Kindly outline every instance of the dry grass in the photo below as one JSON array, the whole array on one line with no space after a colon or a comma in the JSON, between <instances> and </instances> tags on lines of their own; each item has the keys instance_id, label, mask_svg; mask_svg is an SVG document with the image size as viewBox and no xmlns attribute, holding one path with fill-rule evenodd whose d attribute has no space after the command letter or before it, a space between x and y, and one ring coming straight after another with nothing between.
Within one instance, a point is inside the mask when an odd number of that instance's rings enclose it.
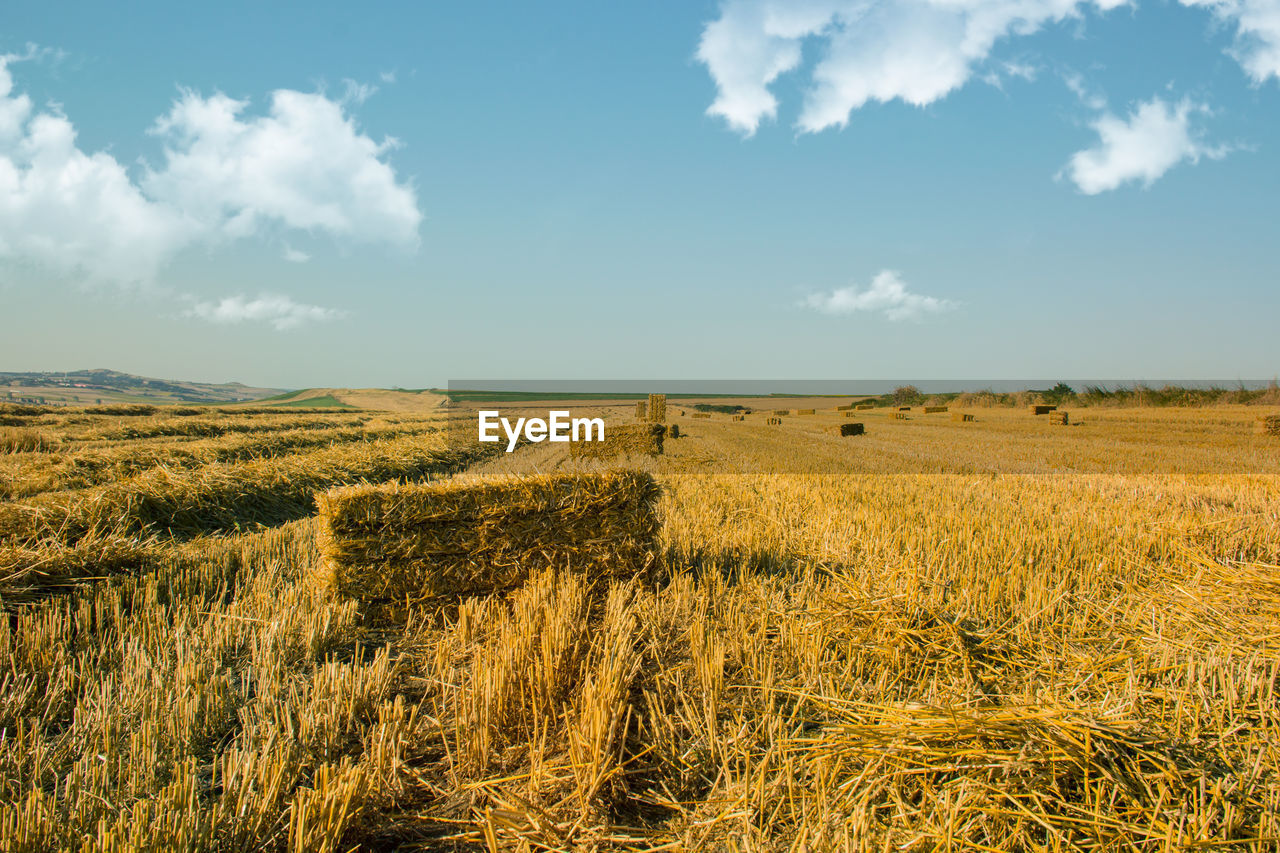
<instances>
[{"instance_id":1,"label":"dry grass","mask_svg":"<svg viewBox=\"0 0 1280 853\"><path fill-rule=\"evenodd\" d=\"M25 453L42 453L53 452L59 449L60 442L39 431L28 429L18 429L6 428L0 430L0 453L4 454Z\"/></svg>"},{"instance_id":2,"label":"dry grass","mask_svg":"<svg viewBox=\"0 0 1280 853\"><path fill-rule=\"evenodd\" d=\"M662 581L537 569L517 588L413 610L394 628L368 620L365 606L318 584L317 521L306 517L265 531L174 539L158 524L123 534L11 541L0 547L0 664L0 849L17 853L57 850L905 850L1275 850L1280 833L1280 486L1273 445L1247 433L1255 412L1098 412L1081 430L1049 431L1023 413L992 411L976 429L925 420L848 443L830 441L835 412L757 432L711 422L668 454L639 461L664 488L655 510ZM295 476L326 458L331 470L359 471L377 447L439 449L438 435L345 444L273 460ZM474 531L523 503L483 499L470 478L453 487L485 521L471 518L457 496L457 530ZM823 474L708 474L705 457L723 465L795 458ZM497 458L518 474L553 470L564 450L543 444ZM1045 454L1065 466L1107 465L1144 474L1017 474ZM229 518L233 491L193 491L192 518ZM495 542L535 541L548 530L545 517L494 526ZM421 503L403 519L381 512L384 533L363 538L395 546L423 516ZM204 465L249 488L265 473L258 460ZM568 526L591 538L590 509L577 507ZM1148 474L1176 463L1207 474ZM422 486L357 491L416 496ZM871 455L891 474L858 472ZM291 487L274 479L255 494Z\"/></svg>"}]
</instances>

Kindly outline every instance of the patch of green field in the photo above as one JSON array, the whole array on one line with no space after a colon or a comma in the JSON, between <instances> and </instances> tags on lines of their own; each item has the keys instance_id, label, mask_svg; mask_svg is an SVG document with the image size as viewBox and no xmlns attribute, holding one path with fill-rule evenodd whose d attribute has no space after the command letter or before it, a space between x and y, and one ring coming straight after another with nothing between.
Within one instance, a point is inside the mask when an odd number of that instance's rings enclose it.
<instances>
[{"instance_id":1,"label":"patch of green field","mask_svg":"<svg viewBox=\"0 0 1280 853\"><path fill-rule=\"evenodd\" d=\"M301 399L291 399L284 402L271 402L273 408L297 407L302 408L328 408L357 409L358 407L343 402L330 395Z\"/></svg>"}]
</instances>

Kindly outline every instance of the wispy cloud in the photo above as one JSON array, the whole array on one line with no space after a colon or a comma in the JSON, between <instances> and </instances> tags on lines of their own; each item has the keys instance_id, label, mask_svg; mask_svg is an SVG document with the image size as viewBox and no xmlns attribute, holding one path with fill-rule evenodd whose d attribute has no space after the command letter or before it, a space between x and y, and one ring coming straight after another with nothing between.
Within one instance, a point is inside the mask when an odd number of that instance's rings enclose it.
<instances>
[{"instance_id":1,"label":"wispy cloud","mask_svg":"<svg viewBox=\"0 0 1280 853\"><path fill-rule=\"evenodd\" d=\"M279 331L286 331L307 323L332 321L344 317L344 312L319 306L296 302L291 297L275 294L265 293L252 298L240 295L225 298L215 301L197 301L186 311L186 315L218 324L239 324L249 322L265 323Z\"/></svg>"},{"instance_id":2,"label":"wispy cloud","mask_svg":"<svg viewBox=\"0 0 1280 853\"><path fill-rule=\"evenodd\" d=\"M1236 42L1229 52L1237 61L1255 84L1262 84L1272 77L1280 78L1280 4L1273 0L1181 0L1183 5L1208 8L1221 20L1236 27Z\"/></svg>"},{"instance_id":3,"label":"wispy cloud","mask_svg":"<svg viewBox=\"0 0 1280 853\"><path fill-rule=\"evenodd\" d=\"M898 272L885 269L876 275L867 289L861 289L855 285L810 295L801 303L805 306L829 315L849 315L859 313L880 313L890 321L919 320L928 315L944 313L955 309L959 305L953 301L910 292Z\"/></svg>"},{"instance_id":4,"label":"wispy cloud","mask_svg":"<svg viewBox=\"0 0 1280 853\"><path fill-rule=\"evenodd\" d=\"M287 261L294 263L305 263L309 261L311 256L305 252L286 245L283 252L282 257Z\"/></svg>"},{"instance_id":5,"label":"wispy cloud","mask_svg":"<svg viewBox=\"0 0 1280 853\"><path fill-rule=\"evenodd\" d=\"M150 130L166 142L163 164L145 169L137 182L110 153L82 151L73 122L57 108L35 109L29 96L16 90L11 65L37 55L34 48L25 55L0 55L0 261L32 263L71 277L130 284L149 283L176 253L196 243L212 244L249 237L276 237L291 230L325 234L339 241L387 244L415 249L421 217L414 188L398 178L385 157L396 140L375 141L360 130L343 101L291 90L275 90L263 115L248 115L249 103L218 94L207 97L186 90Z\"/></svg>"},{"instance_id":6,"label":"wispy cloud","mask_svg":"<svg viewBox=\"0 0 1280 853\"><path fill-rule=\"evenodd\" d=\"M707 113L723 118L730 127L750 137L762 121L775 119L779 103L770 88L779 76L799 68L805 40L821 42L821 55L813 69L796 126L803 133L845 126L852 112L869 102L899 100L919 107L937 101L965 84L991 53L997 42L1033 33L1046 24L1081 15L1086 8L1112 9L1126 0L1022 0L1016 3L993 3L988 0L922 0L908 4L891 0L724 0L719 17L705 26L697 53L717 85L717 95ZM1024 76L1031 69L1007 62L1003 73Z\"/></svg>"},{"instance_id":7,"label":"wispy cloud","mask_svg":"<svg viewBox=\"0 0 1280 853\"><path fill-rule=\"evenodd\" d=\"M1184 98L1175 105L1155 97L1137 105L1125 119L1106 112L1091 123L1099 138L1098 144L1074 154L1060 176L1065 174L1083 194L1092 195L1115 189L1127 183L1138 183L1148 187L1175 166L1183 162L1196 163L1202 157L1221 158L1231 151L1229 146L1208 146L1199 139L1199 131L1193 125L1193 117L1208 113L1207 107Z\"/></svg>"}]
</instances>

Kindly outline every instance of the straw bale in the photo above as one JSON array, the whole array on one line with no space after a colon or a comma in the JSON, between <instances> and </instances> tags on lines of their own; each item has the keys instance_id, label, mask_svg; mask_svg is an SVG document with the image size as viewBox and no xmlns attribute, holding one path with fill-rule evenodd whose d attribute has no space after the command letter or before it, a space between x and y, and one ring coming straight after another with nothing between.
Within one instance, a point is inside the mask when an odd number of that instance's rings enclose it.
<instances>
[{"instance_id":1,"label":"straw bale","mask_svg":"<svg viewBox=\"0 0 1280 853\"><path fill-rule=\"evenodd\" d=\"M808 409L795 409L794 412L795 415L811 415L815 414L815 409L810 408Z\"/></svg>"},{"instance_id":2,"label":"straw bale","mask_svg":"<svg viewBox=\"0 0 1280 853\"><path fill-rule=\"evenodd\" d=\"M781 425L783 422L781 418L777 417L769 417L766 421L766 425Z\"/></svg>"},{"instance_id":3,"label":"straw bale","mask_svg":"<svg viewBox=\"0 0 1280 853\"><path fill-rule=\"evenodd\" d=\"M856 436L865 434L865 427L863 423L858 422L852 423L844 423L839 425L837 429L838 434L842 437L851 436Z\"/></svg>"},{"instance_id":4,"label":"straw bale","mask_svg":"<svg viewBox=\"0 0 1280 853\"><path fill-rule=\"evenodd\" d=\"M710 413L700 412L694 412L690 417L694 419L710 419L711 417Z\"/></svg>"},{"instance_id":5,"label":"straw bale","mask_svg":"<svg viewBox=\"0 0 1280 853\"><path fill-rule=\"evenodd\" d=\"M899 406L897 411L902 412L907 412L911 411L912 406Z\"/></svg>"},{"instance_id":6,"label":"straw bale","mask_svg":"<svg viewBox=\"0 0 1280 853\"><path fill-rule=\"evenodd\" d=\"M773 410L773 415L778 416L782 416L790 414L790 410L786 409L780 409L776 410Z\"/></svg>"},{"instance_id":7,"label":"straw bale","mask_svg":"<svg viewBox=\"0 0 1280 853\"><path fill-rule=\"evenodd\" d=\"M745 415L733 415L730 420L737 421L745 421Z\"/></svg>"},{"instance_id":8,"label":"straw bale","mask_svg":"<svg viewBox=\"0 0 1280 853\"><path fill-rule=\"evenodd\" d=\"M942 405L944 406L924 406L924 414L943 413L948 412L948 406Z\"/></svg>"},{"instance_id":9,"label":"straw bale","mask_svg":"<svg viewBox=\"0 0 1280 853\"><path fill-rule=\"evenodd\" d=\"M957 422L970 422L974 421L974 415L969 413L959 412L951 412L951 420Z\"/></svg>"},{"instance_id":10,"label":"straw bale","mask_svg":"<svg viewBox=\"0 0 1280 853\"><path fill-rule=\"evenodd\" d=\"M637 401L635 405L635 418L643 420L647 418L647 405L645 401Z\"/></svg>"},{"instance_id":11,"label":"straw bale","mask_svg":"<svg viewBox=\"0 0 1280 853\"><path fill-rule=\"evenodd\" d=\"M859 415L854 411L846 411L843 416L847 418L857 417Z\"/></svg>"},{"instance_id":12,"label":"straw bale","mask_svg":"<svg viewBox=\"0 0 1280 853\"><path fill-rule=\"evenodd\" d=\"M650 394L648 400L648 416L650 421L654 423L665 423L666 419L666 395L662 394Z\"/></svg>"},{"instance_id":13,"label":"straw bale","mask_svg":"<svg viewBox=\"0 0 1280 853\"><path fill-rule=\"evenodd\" d=\"M1029 411L1034 415L1043 415L1055 411L1057 407L1054 405L1042 405L1034 404L1029 407Z\"/></svg>"},{"instance_id":14,"label":"straw bale","mask_svg":"<svg viewBox=\"0 0 1280 853\"><path fill-rule=\"evenodd\" d=\"M1280 436L1280 415L1260 416L1256 424L1256 431L1262 434Z\"/></svg>"},{"instance_id":15,"label":"straw bale","mask_svg":"<svg viewBox=\"0 0 1280 853\"><path fill-rule=\"evenodd\" d=\"M1068 425L1069 421L1068 412L1062 411L1057 411L1049 413L1049 423L1057 425Z\"/></svg>"},{"instance_id":16,"label":"straw bale","mask_svg":"<svg viewBox=\"0 0 1280 853\"><path fill-rule=\"evenodd\" d=\"M874 408L874 403L864 403L862 404L858 404L854 409L860 411L866 410L870 410Z\"/></svg>"},{"instance_id":17,"label":"straw bale","mask_svg":"<svg viewBox=\"0 0 1280 853\"><path fill-rule=\"evenodd\" d=\"M661 455L666 428L663 424L643 423L641 424L605 424L604 441L572 441L569 446L571 457L600 458L626 454Z\"/></svg>"},{"instance_id":18,"label":"straw bale","mask_svg":"<svg viewBox=\"0 0 1280 853\"><path fill-rule=\"evenodd\" d=\"M318 543L321 554L319 580L337 593L365 601L419 603L507 589L522 582L530 573L549 569L580 573L593 583L611 578L652 577L656 567L660 523L655 509L661 489L649 473L612 471L592 474L565 474L448 481L444 483L343 487L319 495Z\"/></svg>"},{"instance_id":19,"label":"straw bale","mask_svg":"<svg viewBox=\"0 0 1280 853\"><path fill-rule=\"evenodd\" d=\"M900 411L895 412L891 413L892 419L899 420L907 420L907 413Z\"/></svg>"}]
</instances>

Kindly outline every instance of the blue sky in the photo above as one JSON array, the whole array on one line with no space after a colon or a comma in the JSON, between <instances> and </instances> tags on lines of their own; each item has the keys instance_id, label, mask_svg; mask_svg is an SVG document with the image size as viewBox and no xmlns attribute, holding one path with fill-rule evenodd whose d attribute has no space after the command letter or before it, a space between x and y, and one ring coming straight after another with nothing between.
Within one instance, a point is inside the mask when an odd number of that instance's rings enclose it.
<instances>
[{"instance_id":1,"label":"blue sky","mask_svg":"<svg viewBox=\"0 0 1280 853\"><path fill-rule=\"evenodd\" d=\"M180 10L170 4L6 3L0 19L0 297L0 370L108 367L153 375L289 387L335 385L424 387L459 377L565 378L632 377L816 378L1089 376L1118 378L1267 378L1280 373L1277 205L1280 194L1280 9L1270 0L1212 3L916 2L730 0L726 3L333 5L227 4Z\"/></svg>"}]
</instances>

